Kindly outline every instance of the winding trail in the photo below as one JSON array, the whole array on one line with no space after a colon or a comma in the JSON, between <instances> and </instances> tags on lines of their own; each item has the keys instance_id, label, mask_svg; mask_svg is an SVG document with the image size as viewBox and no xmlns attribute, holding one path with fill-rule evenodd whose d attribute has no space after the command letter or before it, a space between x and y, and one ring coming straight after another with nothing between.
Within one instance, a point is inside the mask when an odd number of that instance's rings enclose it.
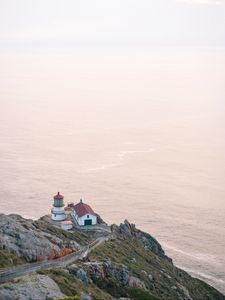
<instances>
[{"instance_id":1,"label":"winding trail","mask_svg":"<svg viewBox=\"0 0 225 300\"><path fill-rule=\"evenodd\" d=\"M51 269L57 267L64 267L71 264L76 261L84 259L92 250L100 245L104 242L112 238L112 234L106 236L97 238L95 241L90 244L86 246L82 246L80 250L58 259L52 260L54 261L46 261L35 263L29 263L16 267L5 269L0 269L0 283L3 283L14 279L23 276L27 275L36 271L41 270Z\"/></svg>"}]
</instances>

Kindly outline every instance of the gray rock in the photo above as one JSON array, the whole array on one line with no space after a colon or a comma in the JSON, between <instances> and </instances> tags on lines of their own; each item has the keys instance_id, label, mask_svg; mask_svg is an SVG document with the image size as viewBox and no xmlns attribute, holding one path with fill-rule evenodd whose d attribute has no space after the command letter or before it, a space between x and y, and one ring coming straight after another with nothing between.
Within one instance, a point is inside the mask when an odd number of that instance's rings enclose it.
<instances>
[{"instance_id":1,"label":"gray rock","mask_svg":"<svg viewBox=\"0 0 225 300\"><path fill-rule=\"evenodd\" d=\"M88 285L89 281L87 274L83 269L79 269L78 271L77 269L76 276L79 280L80 280L86 285Z\"/></svg>"},{"instance_id":2,"label":"gray rock","mask_svg":"<svg viewBox=\"0 0 225 300\"><path fill-rule=\"evenodd\" d=\"M148 275L146 271L145 270L141 270L141 271L146 277Z\"/></svg>"},{"instance_id":3,"label":"gray rock","mask_svg":"<svg viewBox=\"0 0 225 300\"><path fill-rule=\"evenodd\" d=\"M43 275L31 275L33 276L25 277L21 278L18 282L12 283L2 284L0 287L0 299L9 300L50 300L62 298L65 296L60 290L58 286L52 279L47 276Z\"/></svg>"},{"instance_id":4,"label":"gray rock","mask_svg":"<svg viewBox=\"0 0 225 300\"><path fill-rule=\"evenodd\" d=\"M182 296L184 295L183 299L188 300L193 300L189 293L188 289L179 283L177 281L177 285L182 292L183 295Z\"/></svg>"},{"instance_id":5,"label":"gray rock","mask_svg":"<svg viewBox=\"0 0 225 300\"><path fill-rule=\"evenodd\" d=\"M130 276L129 281L129 287L133 288L137 288L146 289L145 283L138 278L133 276Z\"/></svg>"},{"instance_id":6,"label":"gray rock","mask_svg":"<svg viewBox=\"0 0 225 300\"><path fill-rule=\"evenodd\" d=\"M125 239L131 239L135 238L139 240L143 245L146 249L150 250L156 254L167 259L172 262L171 258L170 258L166 256L164 251L161 246L156 239L149 234L141 231L142 230L136 229L135 224L131 224L126 219L123 224L122 222L119 227L114 224L112 227L112 231L118 235L122 236Z\"/></svg>"},{"instance_id":7,"label":"gray rock","mask_svg":"<svg viewBox=\"0 0 225 300\"><path fill-rule=\"evenodd\" d=\"M153 276L150 274L148 274L148 278L152 281L153 280Z\"/></svg>"},{"instance_id":8,"label":"gray rock","mask_svg":"<svg viewBox=\"0 0 225 300\"><path fill-rule=\"evenodd\" d=\"M67 267L67 268L71 274L72 273L74 275L76 275L77 271L79 268L76 264L73 264Z\"/></svg>"},{"instance_id":9,"label":"gray rock","mask_svg":"<svg viewBox=\"0 0 225 300\"><path fill-rule=\"evenodd\" d=\"M120 285L127 286L129 282L129 271L127 267L123 265L117 264L110 261L106 262L86 262L84 265L86 273L89 278L89 283L91 278L91 280L101 279L103 280L107 278L114 278Z\"/></svg>"},{"instance_id":10,"label":"gray rock","mask_svg":"<svg viewBox=\"0 0 225 300\"><path fill-rule=\"evenodd\" d=\"M77 244L78 243L65 241L52 234L43 231L37 228L35 221L25 219L18 215L8 215L0 214L0 246L10 252L15 254L20 257L24 258L27 262L31 262L42 261L50 259L58 258L78 249Z\"/></svg>"},{"instance_id":11,"label":"gray rock","mask_svg":"<svg viewBox=\"0 0 225 300\"><path fill-rule=\"evenodd\" d=\"M103 220L99 214L95 214L97 215L97 224L102 224L107 225L107 223Z\"/></svg>"},{"instance_id":12,"label":"gray rock","mask_svg":"<svg viewBox=\"0 0 225 300\"><path fill-rule=\"evenodd\" d=\"M131 261L132 263L136 263L136 261L137 263L136 258L132 258Z\"/></svg>"},{"instance_id":13,"label":"gray rock","mask_svg":"<svg viewBox=\"0 0 225 300\"><path fill-rule=\"evenodd\" d=\"M82 293L80 299L81 300L92 300L92 298L89 294L85 293Z\"/></svg>"},{"instance_id":14,"label":"gray rock","mask_svg":"<svg viewBox=\"0 0 225 300\"><path fill-rule=\"evenodd\" d=\"M128 269L124 268L123 268L120 273L120 281L122 284L122 285L126 286L128 284L129 280L129 273Z\"/></svg>"}]
</instances>

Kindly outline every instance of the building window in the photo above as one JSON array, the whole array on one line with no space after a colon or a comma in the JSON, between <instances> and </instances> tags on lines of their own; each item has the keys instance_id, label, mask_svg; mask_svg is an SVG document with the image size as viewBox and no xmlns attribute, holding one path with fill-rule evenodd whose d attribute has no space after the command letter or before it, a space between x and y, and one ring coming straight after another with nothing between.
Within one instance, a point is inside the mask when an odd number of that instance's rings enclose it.
<instances>
[{"instance_id":1,"label":"building window","mask_svg":"<svg viewBox=\"0 0 225 300\"><path fill-rule=\"evenodd\" d=\"M89 215L87 215L87 218L89 218Z\"/></svg>"}]
</instances>

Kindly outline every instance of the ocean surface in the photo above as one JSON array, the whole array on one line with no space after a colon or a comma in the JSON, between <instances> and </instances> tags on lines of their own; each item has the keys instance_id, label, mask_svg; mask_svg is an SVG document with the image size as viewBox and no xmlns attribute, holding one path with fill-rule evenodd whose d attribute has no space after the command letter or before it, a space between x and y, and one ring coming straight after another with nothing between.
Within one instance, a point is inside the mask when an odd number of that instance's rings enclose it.
<instances>
[{"instance_id":1,"label":"ocean surface","mask_svg":"<svg viewBox=\"0 0 225 300\"><path fill-rule=\"evenodd\" d=\"M76 202L82 197L107 223L119 223L126 219L135 223L137 227L152 234L162 245L175 264L225 293L225 49L80 49L70 50L40 49L35 51L31 49L17 51L1 49L0 62L0 185L1 213L17 213L29 218L37 218L50 213L54 194L59 191L65 196L65 202Z\"/></svg>"}]
</instances>

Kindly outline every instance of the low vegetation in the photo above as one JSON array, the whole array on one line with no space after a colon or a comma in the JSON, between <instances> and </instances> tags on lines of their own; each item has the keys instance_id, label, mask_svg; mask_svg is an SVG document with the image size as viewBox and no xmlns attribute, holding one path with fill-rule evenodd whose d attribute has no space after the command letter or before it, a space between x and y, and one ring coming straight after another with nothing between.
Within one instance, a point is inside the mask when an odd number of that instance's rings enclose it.
<instances>
[{"instance_id":1,"label":"low vegetation","mask_svg":"<svg viewBox=\"0 0 225 300\"><path fill-rule=\"evenodd\" d=\"M49 221L45 216L37 221L34 221L33 224L36 228L38 230L48 233L61 239L68 242L72 240L73 240L82 245L85 245L89 243L91 239L91 237L89 233L83 232L79 230L75 230L70 232L63 230L59 227L57 226L53 226L53 224L49 222Z\"/></svg>"},{"instance_id":2,"label":"low vegetation","mask_svg":"<svg viewBox=\"0 0 225 300\"><path fill-rule=\"evenodd\" d=\"M3 249L0 249L0 268L3 268L16 266L24 263L26 261L17 256Z\"/></svg>"},{"instance_id":3,"label":"low vegetation","mask_svg":"<svg viewBox=\"0 0 225 300\"><path fill-rule=\"evenodd\" d=\"M46 275L53 279L57 284L60 288L61 292L70 297L74 296L80 297L82 293L86 293L91 295L93 300L111 300L112 298L109 294L103 291L93 284L85 285L78 279L73 275L68 272L67 270L57 269L54 269L50 270L46 270L37 272L40 274Z\"/></svg>"},{"instance_id":4,"label":"low vegetation","mask_svg":"<svg viewBox=\"0 0 225 300\"><path fill-rule=\"evenodd\" d=\"M179 295L185 294L190 298L201 300L210 299L225 299L222 295L220 297L217 290L205 283L197 279L191 277L189 274L182 270L175 267L173 263L164 258L158 256L151 251L147 250L138 240L125 240L115 239L117 240L106 242L92 252L89 258L91 260L101 261L103 257L109 259L113 262L125 265L129 270L132 275L137 277L144 282L146 287L149 292L143 292L143 296L136 299L154 299L154 298L171 300L178 299ZM132 294L132 299L135 299L135 293L139 294L142 292L138 290L135 292L132 289L132 293L129 293L130 297ZM105 291L110 292L109 285L102 286L102 283L99 287L104 288ZM150 292L152 296L146 294ZM146 297L153 297L151 298L144 298Z\"/></svg>"}]
</instances>

